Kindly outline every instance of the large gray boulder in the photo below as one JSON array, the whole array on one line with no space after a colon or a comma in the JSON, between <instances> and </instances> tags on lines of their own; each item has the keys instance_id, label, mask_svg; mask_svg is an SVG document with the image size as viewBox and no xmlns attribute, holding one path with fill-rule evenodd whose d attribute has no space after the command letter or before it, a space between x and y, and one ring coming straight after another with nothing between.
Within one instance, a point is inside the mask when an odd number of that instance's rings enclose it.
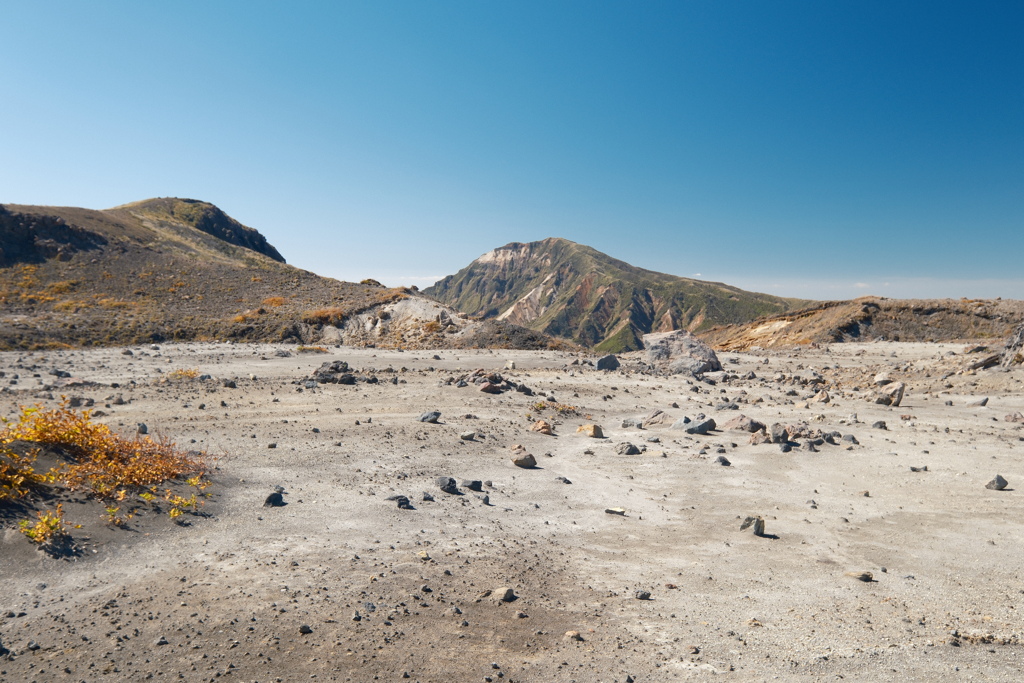
<instances>
[{"instance_id":1,"label":"large gray boulder","mask_svg":"<svg viewBox=\"0 0 1024 683\"><path fill-rule=\"evenodd\" d=\"M723 370L716 353L706 344L683 329L670 332L644 335L643 342L646 349L648 362L660 371L670 374L697 374Z\"/></svg>"}]
</instances>

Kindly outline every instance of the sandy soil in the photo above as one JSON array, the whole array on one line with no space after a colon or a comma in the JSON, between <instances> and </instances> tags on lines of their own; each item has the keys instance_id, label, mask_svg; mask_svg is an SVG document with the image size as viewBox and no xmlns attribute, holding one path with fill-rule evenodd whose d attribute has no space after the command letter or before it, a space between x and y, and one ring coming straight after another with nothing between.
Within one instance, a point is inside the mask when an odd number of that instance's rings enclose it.
<instances>
[{"instance_id":1,"label":"sandy soil","mask_svg":"<svg viewBox=\"0 0 1024 683\"><path fill-rule=\"evenodd\" d=\"M726 371L709 375L716 384L644 374L637 356L612 373L570 363L587 357L555 352L391 352L335 348L325 355L274 355L288 346L200 344L122 349L0 354L0 414L15 416L19 404L55 405L60 393L94 398L103 422L131 434L139 422L185 446L220 454L207 513L181 528L154 514L133 519L134 530L81 531L81 556L56 560L34 549L6 516L0 544L0 681L591 681L754 680L1022 680L1022 602L1024 430L1003 416L1024 409L1023 369L963 371L975 357L959 345L876 343L722 355ZM807 422L809 429L853 435L860 444L820 445L817 452L749 442L749 434L730 430L695 437L669 427L675 419L704 412L721 424L741 413L769 424ZM491 369L544 395L490 394L446 382L476 368ZM376 370L379 384L301 386L324 360L346 360L358 371ZM872 376L883 369L908 387L901 407L872 404ZM541 400L578 406L580 415L556 415L554 437L529 431ZM53 367L95 384L43 390ZM508 456L512 444L523 444L538 460L537 469L517 469ZM620 425L657 408L673 418L644 430ZM193 367L214 379L163 383L168 372ZM765 537L738 530L748 514L765 518ZM286 487L285 507L262 506L275 484ZM594 440L574 432L589 422L602 425L607 438ZM460 495L441 493L436 477L456 477ZM622 441L647 448L637 456L616 454ZM984 488L998 472L1010 482L1003 492ZM417 421L428 410L441 410L440 425ZM408 495L415 510L398 509L394 494ZM495 599L507 586L519 597L510 603ZM824 386L832 402L809 401ZM480 493L465 487L468 480L485 481ZM83 505L68 516L96 514ZM867 571L870 583L846 575Z\"/></svg>"}]
</instances>

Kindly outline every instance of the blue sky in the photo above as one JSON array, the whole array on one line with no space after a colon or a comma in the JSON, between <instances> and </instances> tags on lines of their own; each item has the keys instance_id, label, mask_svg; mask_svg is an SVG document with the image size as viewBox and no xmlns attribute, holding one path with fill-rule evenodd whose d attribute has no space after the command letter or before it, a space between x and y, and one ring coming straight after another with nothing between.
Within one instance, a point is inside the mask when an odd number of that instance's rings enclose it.
<instances>
[{"instance_id":1,"label":"blue sky","mask_svg":"<svg viewBox=\"0 0 1024 683\"><path fill-rule=\"evenodd\" d=\"M293 265L341 279L425 286L503 243L558 236L584 243L637 266L782 295L828 299L858 296L1024 298L1024 4L1012 2L722 2L259 2L80 2L8 3L0 49L0 144L0 202L107 207L158 195L208 200L266 235Z\"/></svg>"}]
</instances>

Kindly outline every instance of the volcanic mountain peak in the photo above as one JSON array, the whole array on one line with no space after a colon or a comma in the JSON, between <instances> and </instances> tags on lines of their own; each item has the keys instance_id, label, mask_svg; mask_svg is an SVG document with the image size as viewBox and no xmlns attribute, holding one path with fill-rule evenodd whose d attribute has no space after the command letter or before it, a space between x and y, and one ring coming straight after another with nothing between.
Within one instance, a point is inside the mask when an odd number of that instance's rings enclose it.
<instances>
[{"instance_id":1,"label":"volcanic mountain peak","mask_svg":"<svg viewBox=\"0 0 1024 683\"><path fill-rule=\"evenodd\" d=\"M784 312L806 302L747 292L719 283L705 282L642 269L609 256L590 247L557 237L529 243L514 242L486 253L458 273L443 279L424 292L471 315L498 318L606 351L621 351L642 348L642 334L681 328L699 330L713 325L748 321L762 315Z\"/></svg>"}]
</instances>

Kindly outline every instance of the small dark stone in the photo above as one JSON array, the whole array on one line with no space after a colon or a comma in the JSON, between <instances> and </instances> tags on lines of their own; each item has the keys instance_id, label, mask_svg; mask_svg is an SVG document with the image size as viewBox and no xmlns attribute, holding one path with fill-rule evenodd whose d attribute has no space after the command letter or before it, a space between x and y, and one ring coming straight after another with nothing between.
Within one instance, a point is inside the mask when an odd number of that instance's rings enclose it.
<instances>
[{"instance_id":1,"label":"small dark stone","mask_svg":"<svg viewBox=\"0 0 1024 683\"><path fill-rule=\"evenodd\" d=\"M720 455L715 459L715 463L719 464L723 466L731 466L731 462L724 456Z\"/></svg>"},{"instance_id":2,"label":"small dark stone","mask_svg":"<svg viewBox=\"0 0 1024 683\"><path fill-rule=\"evenodd\" d=\"M878 429L887 430L887 425L885 421L877 421L872 424L872 428Z\"/></svg>"},{"instance_id":3,"label":"small dark stone","mask_svg":"<svg viewBox=\"0 0 1024 683\"><path fill-rule=\"evenodd\" d=\"M309 625L304 624L299 627L299 632L302 634L310 634L314 631L313 630Z\"/></svg>"},{"instance_id":4,"label":"small dark stone","mask_svg":"<svg viewBox=\"0 0 1024 683\"><path fill-rule=\"evenodd\" d=\"M281 507L287 504L283 498L283 492L275 491L267 496L263 505L265 507Z\"/></svg>"},{"instance_id":5,"label":"small dark stone","mask_svg":"<svg viewBox=\"0 0 1024 683\"><path fill-rule=\"evenodd\" d=\"M438 411L430 411L424 413L420 416L419 421L424 423L437 424L442 414Z\"/></svg>"},{"instance_id":6,"label":"small dark stone","mask_svg":"<svg viewBox=\"0 0 1024 683\"><path fill-rule=\"evenodd\" d=\"M564 484L571 484L572 482L567 478L563 476L558 476L560 477L556 477L556 481L560 482Z\"/></svg>"},{"instance_id":7,"label":"small dark stone","mask_svg":"<svg viewBox=\"0 0 1024 683\"><path fill-rule=\"evenodd\" d=\"M640 450L633 444L628 442L619 443L616 449L617 454L622 455L635 455L640 454Z\"/></svg>"},{"instance_id":8,"label":"small dark stone","mask_svg":"<svg viewBox=\"0 0 1024 683\"><path fill-rule=\"evenodd\" d=\"M457 494L458 491L455 479L450 477L443 476L436 478L436 483L443 492L451 494Z\"/></svg>"},{"instance_id":9,"label":"small dark stone","mask_svg":"<svg viewBox=\"0 0 1024 683\"><path fill-rule=\"evenodd\" d=\"M482 482L479 480L470 480L463 482L464 487L470 490L479 492L482 491Z\"/></svg>"},{"instance_id":10,"label":"small dark stone","mask_svg":"<svg viewBox=\"0 0 1024 683\"><path fill-rule=\"evenodd\" d=\"M635 593L635 598L638 600L650 600L651 596L651 592L644 590L637 590Z\"/></svg>"},{"instance_id":11,"label":"small dark stone","mask_svg":"<svg viewBox=\"0 0 1024 683\"><path fill-rule=\"evenodd\" d=\"M997 474L993 480L986 484L986 488L992 490L1001 490L1005 489L1008 484L1007 480L1002 477L1001 475Z\"/></svg>"},{"instance_id":12,"label":"small dark stone","mask_svg":"<svg viewBox=\"0 0 1024 683\"><path fill-rule=\"evenodd\" d=\"M686 426L685 432L689 434L706 435L717 427L714 419L710 418L698 418L694 423L687 427Z\"/></svg>"}]
</instances>

